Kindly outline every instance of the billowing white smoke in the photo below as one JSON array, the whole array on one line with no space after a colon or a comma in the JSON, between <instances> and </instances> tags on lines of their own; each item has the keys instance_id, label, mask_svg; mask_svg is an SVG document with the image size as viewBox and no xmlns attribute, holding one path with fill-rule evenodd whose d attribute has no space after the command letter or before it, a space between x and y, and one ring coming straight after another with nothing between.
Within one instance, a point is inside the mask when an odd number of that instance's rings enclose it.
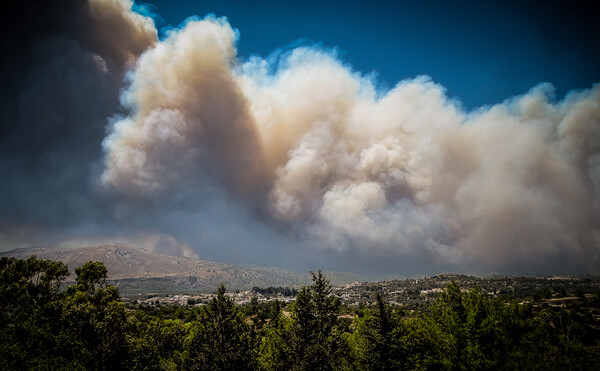
<instances>
[{"instance_id":1,"label":"billowing white smoke","mask_svg":"<svg viewBox=\"0 0 600 371\"><path fill-rule=\"evenodd\" d=\"M231 69L235 54L234 41L236 37L235 32L222 20L213 19L209 21L191 21L182 32L172 32L166 40L144 54L140 59L131 77L131 86L122 99L134 112L133 116L116 123L112 135L104 142L107 149L107 166L102 178L103 184L109 184L126 193L157 194L178 183L206 184L206 177L215 178L232 188L244 192L262 180L260 175L261 165L260 148L254 130L254 124L236 77Z\"/></svg>"},{"instance_id":2,"label":"billowing white smoke","mask_svg":"<svg viewBox=\"0 0 600 371\"><path fill-rule=\"evenodd\" d=\"M532 263L567 261L591 271L600 261L600 86L568 95L562 102L552 103L552 86L541 84L522 96L471 112L464 112L456 102L446 98L443 88L424 77L403 81L389 91L380 91L373 81L352 71L331 53L317 48L296 48L273 62L256 57L242 64L236 57L236 33L222 18L191 21L141 56L131 76L130 87L122 98L133 114L115 123L105 142L106 164L102 179L104 185L126 195L159 197L178 192L182 185L193 188L208 182L218 183L238 198L264 200L263 210L275 224L287 226L315 243L342 251L362 249L395 259L406 257L460 265L479 263L493 270Z\"/></svg>"}]
</instances>

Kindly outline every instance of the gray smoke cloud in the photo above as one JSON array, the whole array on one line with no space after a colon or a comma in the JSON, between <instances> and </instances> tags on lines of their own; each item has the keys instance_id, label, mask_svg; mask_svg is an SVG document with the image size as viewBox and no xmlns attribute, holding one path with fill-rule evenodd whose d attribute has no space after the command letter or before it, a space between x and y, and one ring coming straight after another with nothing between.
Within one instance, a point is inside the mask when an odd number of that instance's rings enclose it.
<instances>
[{"instance_id":1,"label":"gray smoke cloud","mask_svg":"<svg viewBox=\"0 0 600 371\"><path fill-rule=\"evenodd\" d=\"M30 68L21 72L18 112L11 113L12 125L4 125L2 169L15 180L2 183L2 244L14 241L38 241L54 227L52 243L74 245L115 239L161 251L226 261L270 264L307 269L323 268L407 275L453 271L482 272L598 272L600 253L600 85L574 92L557 102L550 84L539 84L523 95L469 112L426 75L402 81L390 89L382 89L373 78L352 70L330 51L317 47L298 47L279 54L277 58L238 59L236 48L238 33L222 18L192 19L157 42L153 21L131 11L131 2L98 0L68 8L87 19L33 43ZM63 222L47 222L56 214L64 215Z\"/></svg>"},{"instance_id":2,"label":"gray smoke cloud","mask_svg":"<svg viewBox=\"0 0 600 371\"><path fill-rule=\"evenodd\" d=\"M207 177L232 194L265 199L260 212L269 223L289 229L314 245L340 253L365 251L396 260L415 259L434 264L463 267L477 265L490 269L552 269L564 260L585 271L593 271L599 262L598 186L600 171L600 87L573 93L560 102L553 102L551 85L541 84L526 94L473 112L464 112L456 102L445 97L444 88L424 77L403 81L389 91L380 91L373 81L349 69L328 51L305 47L292 50L274 62L255 57L244 64L235 57L236 34L224 19L209 18L190 22L140 57L124 97L134 114L115 123L104 145L107 154L102 184L120 193L161 197L176 191L183 184L202 184Z\"/></svg>"},{"instance_id":3,"label":"gray smoke cloud","mask_svg":"<svg viewBox=\"0 0 600 371\"><path fill-rule=\"evenodd\" d=\"M120 113L125 114L120 104L120 92L125 74L142 51L157 42L157 33L152 20L131 11L132 1L105 0L73 1L68 0L59 2L45 1L9 2L3 5L1 29L3 36L3 61L0 65L0 73L3 83L0 89L2 103L0 131L0 170L4 177L0 185L0 238L3 250L35 244L48 245L71 239L80 234L101 236L105 223L110 224L110 198L96 187L98 174L102 167L103 154L101 144L106 132L107 117Z\"/></svg>"}]
</instances>

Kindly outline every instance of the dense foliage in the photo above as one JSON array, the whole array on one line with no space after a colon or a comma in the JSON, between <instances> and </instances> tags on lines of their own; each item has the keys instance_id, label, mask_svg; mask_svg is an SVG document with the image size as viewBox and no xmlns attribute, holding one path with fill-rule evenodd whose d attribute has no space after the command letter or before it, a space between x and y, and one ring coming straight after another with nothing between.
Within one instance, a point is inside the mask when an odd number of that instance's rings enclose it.
<instances>
[{"instance_id":1,"label":"dense foliage","mask_svg":"<svg viewBox=\"0 0 600 371\"><path fill-rule=\"evenodd\" d=\"M489 297L477 286L464 292L453 281L423 313L412 314L388 305L378 292L375 304L351 311L344 307L321 272L312 273L313 283L298 292L294 303L285 307L278 300L260 303L256 299L243 306L235 305L222 285L208 305L169 307L126 307L119 299L118 289L106 283L106 269L101 262L89 262L76 269L76 282L65 290L59 288L69 272L63 263L31 258L24 260L3 257L0 262L0 369L12 370L25 369L238 370L329 370L340 369L373 370L452 369L598 369L600 362L597 312L597 308L534 305L531 301L508 301Z\"/></svg>"},{"instance_id":2,"label":"dense foliage","mask_svg":"<svg viewBox=\"0 0 600 371\"><path fill-rule=\"evenodd\" d=\"M265 296L274 296L281 295L289 297L292 296L296 296L298 292L295 288L283 287L276 287L270 286L266 288L262 288L257 286L254 286L252 290Z\"/></svg>"}]
</instances>

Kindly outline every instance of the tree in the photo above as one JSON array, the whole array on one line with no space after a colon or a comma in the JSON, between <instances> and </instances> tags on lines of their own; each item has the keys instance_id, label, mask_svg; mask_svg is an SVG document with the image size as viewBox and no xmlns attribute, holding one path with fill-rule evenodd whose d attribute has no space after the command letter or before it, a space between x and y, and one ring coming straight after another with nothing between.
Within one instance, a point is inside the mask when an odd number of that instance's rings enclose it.
<instances>
[{"instance_id":1,"label":"tree","mask_svg":"<svg viewBox=\"0 0 600 371\"><path fill-rule=\"evenodd\" d=\"M244 316L235 305L232 299L225 295L225 285L220 285L215 296L211 301L198 321L191 330L192 332L185 345L188 356L184 364L184 368L196 370L223 370L252 369L256 368L256 342L251 329L247 323Z\"/></svg>"},{"instance_id":2,"label":"tree","mask_svg":"<svg viewBox=\"0 0 600 371\"><path fill-rule=\"evenodd\" d=\"M398 350L393 337L395 328L398 324L394 321L389 307L385 304L379 291L376 292L376 307L372 310L363 310L361 318L356 319L355 329L355 333L353 337L353 344L357 353L357 360L359 368L370 370L398 370L401 356L397 357L394 353L394 348Z\"/></svg>"},{"instance_id":3,"label":"tree","mask_svg":"<svg viewBox=\"0 0 600 371\"><path fill-rule=\"evenodd\" d=\"M259 369L274 371L281 370L281 371L288 370L293 366L291 345L290 339L293 333L292 320L282 314L282 312L279 301L275 300L273 308L273 315L268 325L264 326L262 330L262 336L260 340L258 361L259 363Z\"/></svg>"},{"instance_id":4,"label":"tree","mask_svg":"<svg viewBox=\"0 0 600 371\"><path fill-rule=\"evenodd\" d=\"M77 276L76 280L77 284L77 290L84 292L90 296L94 294L97 288L105 288L107 285L107 270L103 263L99 261L88 261L81 266L75 269Z\"/></svg>"},{"instance_id":5,"label":"tree","mask_svg":"<svg viewBox=\"0 0 600 371\"><path fill-rule=\"evenodd\" d=\"M293 368L299 369L328 370L341 365L349 354L349 349L346 342L342 338L338 318L340 306L340 299L333 295L329 282L320 270L316 273L311 272L313 282L311 286L303 288L297 295L292 311L293 324L292 329L292 359L294 363Z\"/></svg>"},{"instance_id":6,"label":"tree","mask_svg":"<svg viewBox=\"0 0 600 371\"><path fill-rule=\"evenodd\" d=\"M118 289L106 282L107 272L106 268L102 262L89 261L76 269L76 285L70 286L63 304L61 322L63 327L62 332L65 336L63 350L78 363L87 368L98 369L119 369L125 367L129 354L127 338L127 322L124 304L120 302Z\"/></svg>"},{"instance_id":7,"label":"tree","mask_svg":"<svg viewBox=\"0 0 600 371\"><path fill-rule=\"evenodd\" d=\"M2 306L2 311L0 315L4 322L10 319L4 316L11 316L40 307L55 299L59 293L60 285L68 274L68 270L65 264L61 262L54 262L49 260L39 259L34 255L25 260L4 257L0 259L0 306Z\"/></svg>"},{"instance_id":8,"label":"tree","mask_svg":"<svg viewBox=\"0 0 600 371\"><path fill-rule=\"evenodd\" d=\"M33 255L25 260L4 257L0 259L0 369L20 369L27 368L34 369L44 365L51 368L51 365L63 363L60 355L51 352L61 343L58 332L61 304L64 295L60 291L61 282L68 276L68 269L64 263L41 259Z\"/></svg>"}]
</instances>

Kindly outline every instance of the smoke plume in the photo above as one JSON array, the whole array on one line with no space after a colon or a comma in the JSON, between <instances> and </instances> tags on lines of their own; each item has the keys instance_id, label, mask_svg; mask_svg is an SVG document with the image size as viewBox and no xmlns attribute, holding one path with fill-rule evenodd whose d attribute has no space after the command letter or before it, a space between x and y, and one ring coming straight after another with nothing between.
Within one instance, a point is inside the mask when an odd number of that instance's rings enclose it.
<instances>
[{"instance_id":1,"label":"smoke plume","mask_svg":"<svg viewBox=\"0 0 600 371\"><path fill-rule=\"evenodd\" d=\"M551 85L541 84L524 95L468 113L445 95L444 88L424 77L399 82L392 90L380 90L373 79L362 76L340 62L332 52L315 47L299 47L281 55L276 61L255 57L244 63L236 57L235 43L237 36L224 19L209 18L188 22L182 29L171 32L165 40L145 53L137 63L124 99L134 114L115 123L111 133L104 143L107 157L102 184L125 195L167 196L184 184L200 185L207 179L220 185L229 194L266 200L255 207L266 221L324 249L371 252L397 260L417 258L435 264L466 265L477 264L490 269L540 269L566 261L592 271L599 261L600 86L569 94L564 100L555 103Z\"/></svg>"},{"instance_id":2,"label":"smoke plume","mask_svg":"<svg viewBox=\"0 0 600 371\"><path fill-rule=\"evenodd\" d=\"M105 223L110 225L111 199L105 192L98 192L97 179L102 169L103 154L101 144L106 132L107 117L125 113L120 104L120 92L126 72L143 51L157 42L157 32L151 19L131 11L132 2L124 0L56 1L9 2L3 6L1 28L4 52L0 68L2 109L0 113L0 170L4 177L0 185L0 237L4 250L34 244L53 244L65 238L72 238L78 228L85 234L99 234Z\"/></svg>"},{"instance_id":3,"label":"smoke plume","mask_svg":"<svg viewBox=\"0 0 600 371\"><path fill-rule=\"evenodd\" d=\"M427 75L401 81L392 88L382 88L375 77L354 71L332 51L318 46L295 47L266 58L255 56L244 60L237 56L236 43L240 35L223 17L192 18L159 40L152 20L131 10L131 0L91 0L36 4L32 14L25 5L12 4L7 13L16 23L4 26L17 36L6 45L14 51L0 70L5 85L0 92L6 108L1 114L0 168L11 180L0 183L0 240L5 248L31 243L68 245L119 240L167 252L230 261L285 265L302 269L315 267L399 274L425 274L443 271L496 272L598 272L600 261L600 84L556 100L551 84L543 83L522 95L468 112Z\"/></svg>"}]
</instances>

